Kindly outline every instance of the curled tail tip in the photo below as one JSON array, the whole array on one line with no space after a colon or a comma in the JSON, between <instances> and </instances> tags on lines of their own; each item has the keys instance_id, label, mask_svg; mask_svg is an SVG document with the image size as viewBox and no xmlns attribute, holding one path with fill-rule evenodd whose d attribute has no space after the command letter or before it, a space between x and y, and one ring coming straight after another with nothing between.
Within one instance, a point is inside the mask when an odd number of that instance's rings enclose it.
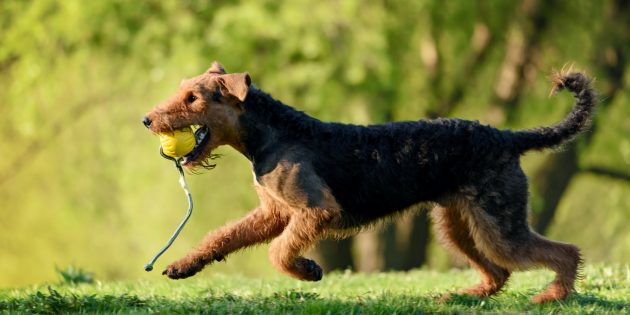
<instances>
[{"instance_id":1,"label":"curled tail tip","mask_svg":"<svg viewBox=\"0 0 630 315\"><path fill-rule=\"evenodd\" d=\"M568 69L563 69L559 71L554 71L551 75L552 88L550 92L550 96L554 95L560 91L566 88L572 92L577 92L581 91L585 89L589 89L592 81L584 72L580 71L575 71L572 66Z\"/></svg>"},{"instance_id":2,"label":"curled tail tip","mask_svg":"<svg viewBox=\"0 0 630 315\"><path fill-rule=\"evenodd\" d=\"M575 71L571 67L568 69L554 72L551 76L552 86L551 95L561 90L566 89L572 92L575 99L575 103L570 113L560 122L552 126L539 128L517 132L517 147L520 152L523 152L534 149L540 149L556 147L567 141L571 140L579 133L585 130L589 125L597 102L596 93L592 86L593 80L583 72Z\"/></svg>"}]
</instances>

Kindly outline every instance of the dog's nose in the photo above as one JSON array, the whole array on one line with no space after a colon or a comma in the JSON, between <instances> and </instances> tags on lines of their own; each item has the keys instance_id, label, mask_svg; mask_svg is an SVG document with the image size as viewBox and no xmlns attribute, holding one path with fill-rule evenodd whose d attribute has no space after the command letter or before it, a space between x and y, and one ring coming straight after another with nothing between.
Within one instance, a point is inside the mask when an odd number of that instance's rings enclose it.
<instances>
[{"instance_id":1,"label":"dog's nose","mask_svg":"<svg viewBox=\"0 0 630 315\"><path fill-rule=\"evenodd\" d=\"M148 129L151 125L152 121L149 117L145 116L144 117L142 121L142 122Z\"/></svg>"}]
</instances>

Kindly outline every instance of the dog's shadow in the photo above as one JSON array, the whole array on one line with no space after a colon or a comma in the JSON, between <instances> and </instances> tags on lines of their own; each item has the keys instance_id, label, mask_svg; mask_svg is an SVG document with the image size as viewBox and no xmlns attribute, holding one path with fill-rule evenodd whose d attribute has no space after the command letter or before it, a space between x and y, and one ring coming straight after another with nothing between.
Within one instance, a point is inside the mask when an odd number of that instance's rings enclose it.
<instances>
[{"instance_id":1,"label":"dog's shadow","mask_svg":"<svg viewBox=\"0 0 630 315\"><path fill-rule=\"evenodd\" d=\"M557 302L552 302L541 305L532 304L529 299L536 293L533 291L527 294L521 293L516 294L512 293L507 297L498 296L497 298L492 297L485 299L481 299L467 295L452 294L449 300L441 302L446 305L454 305L471 307L480 306L485 306L484 309L493 310L500 310L502 305L505 305L509 300L512 305L515 302L521 305L528 305L527 310L538 309L545 309L549 308L566 307L570 308L575 307L579 307L600 308L604 311L619 311L623 310L630 311L630 302L625 300L609 299L589 293L585 294L579 293L575 293L565 300Z\"/></svg>"},{"instance_id":2,"label":"dog's shadow","mask_svg":"<svg viewBox=\"0 0 630 315\"><path fill-rule=\"evenodd\" d=\"M584 294L576 293L564 301L546 303L541 305L533 304L530 300L536 291L527 292L509 293L497 298L480 299L472 296L452 294L449 300L443 301L441 296L437 294L430 295L396 294L389 295L385 291L375 295L368 294L351 298L323 297L313 292L289 289L275 292L270 298L280 303L291 306L294 310L311 308L315 304L323 310L350 310L361 313L425 313L443 312L452 313L475 311L504 312L510 313L517 312L541 312L545 313L566 310L572 310L589 309L604 312L613 312L630 311L630 302L626 300L610 299L588 293Z\"/></svg>"},{"instance_id":3,"label":"dog's shadow","mask_svg":"<svg viewBox=\"0 0 630 315\"><path fill-rule=\"evenodd\" d=\"M412 294L389 294L385 292L381 292L375 295L370 294L360 295L353 298L324 297L316 293L291 289L275 292L270 298L294 311L311 309L330 310L351 310L355 313L455 313L475 311L508 313L531 312L541 312L546 313L567 310L573 310L578 311L585 308L603 312L617 312L630 310L630 303L624 300L610 299L591 294L575 294L565 301L547 303L542 305L533 304L530 300L535 292L510 293L496 298L481 299L470 296L453 294L449 300L443 301L440 295L436 294L429 295L425 294L416 295Z\"/></svg>"},{"instance_id":4,"label":"dog's shadow","mask_svg":"<svg viewBox=\"0 0 630 315\"><path fill-rule=\"evenodd\" d=\"M609 299L605 299L601 297L591 294L575 294L571 296L567 302L577 304L581 306L597 306L613 310L630 309L630 302L621 300Z\"/></svg>"}]
</instances>

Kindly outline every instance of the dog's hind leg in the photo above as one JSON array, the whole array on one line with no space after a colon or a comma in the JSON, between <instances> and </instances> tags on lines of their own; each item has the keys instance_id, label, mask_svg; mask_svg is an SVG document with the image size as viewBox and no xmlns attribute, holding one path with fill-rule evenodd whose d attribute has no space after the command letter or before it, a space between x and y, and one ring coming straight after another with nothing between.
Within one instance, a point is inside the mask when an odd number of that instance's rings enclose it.
<instances>
[{"instance_id":1,"label":"dog's hind leg","mask_svg":"<svg viewBox=\"0 0 630 315\"><path fill-rule=\"evenodd\" d=\"M534 267L546 267L556 272L556 277L544 292L535 296L532 300L535 304L564 299L572 292L581 261L579 249L573 245L548 240L532 231L527 227L522 227L519 237L507 237L500 229L509 224L486 215L480 207L471 212L477 226L477 232L473 236L475 243L483 254L496 264L511 270L524 270Z\"/></svg>"},{"instance_id":2,"label":"dog's hind leg","mask_svg":"<svg viewBox=\"0 0 630 315\"><path fill-rule=\"evenodd\" d=\"M241 248L267 241L280 234L288 223L288 216L281 213L270 207L258 207L238 221L218 229L209 233L198 248L194 250L185 257L169 265L163 273L173 279L187 278L202 270L204 266L214 261L218 261L223 260L225 256Z\"/></svg>"},{"instance_id":3,"label":"dog's hind leg","mask_svg":"<svg viewBox=\"0 0 630 315\"><path fill-rule=\"evenodd\" d=\"M322 278L323 272L320 266L314 261L300 256L322 238L324 231L330 224L332 217L326 210L309 208L305 209L296 210L292 216L289 223L284 231L275 239L272 242L269 249L269 254L272 265L282 272L301 280L318 281Z\"/></svg>"},{"instance_id":4,"label":"dog's hind leg","mask_svg":"<svg viewBox=\"0 0 630 315\"><path fill-rule=\"evenodd\" d=\"M432 217L437 238L446 248L456 255L463 256L472 267L479 271L481 278L481 283L465 289L458 291L458 294L470 295L482 298L489 296L499 291L506 282L510 275L508 270L493 263L484 256L480 251L476 249L469 227L462 219L460 211L468 211L461 208L465 204L453 202L444 206L440 205L436 206L431 212ZM444 300L449 298L448 294L442 297Z\"/></svg>"},{"instance_id":5,"label":"dog's hind leg","mask_svg":"<svg viewBox=\"0 0 630 315\"><path fill-rule=\"evenodd\" d=\"M530 255L533 264L542 265L556 272L556 277L549 285L546 290L532 298L533 303L541 303L565 299L574 289L574 283L578 275L579 268L582 261L579 248L575 245L562 243L549 240L533 232L532 231L531 242L524 250L524 255Z\"/></svg>"},{"instance_id":6,"label":"dog's hind leg","mask_svg":"<svg viewBox=\"0 0 630 315\"><path fill-rule=\"evenodd\" d=\"M581 261L579 249L575 246L549 240L532 231L527 223L527 185L525 177L520 168L512 169L497 175L493 181L487 182L480 190L475 199L470 201L469 211L462 212L462 217L471 229L471 234L477 249L492 262L509 270L523 270L535 267L545 267L553 270L557 276L544 292L534 297L531 301L538 303L565 299L573 290Z\"/></svg>"}]
</instances>

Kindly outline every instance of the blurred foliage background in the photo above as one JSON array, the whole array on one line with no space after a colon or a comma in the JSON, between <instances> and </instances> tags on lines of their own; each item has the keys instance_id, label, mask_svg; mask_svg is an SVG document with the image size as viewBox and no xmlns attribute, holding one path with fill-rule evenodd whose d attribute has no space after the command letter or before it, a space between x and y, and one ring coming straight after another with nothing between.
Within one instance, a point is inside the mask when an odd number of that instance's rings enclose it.
<instances>
[{"instance_id":1,"label":"blurred foliage background","mask_svg":"<svg viewBox=\"0 0 630 315\"><path fill-rule=\"evenodd\" d=\"M448 116L477 120L503 128L526 128L558 122L574 103L568 92L549 99L548 73L571 62L596 78L601 102L593 130L559 152L530 153L522 159L531 183L531 223L536 230L558 240L581 245L587 262L630 261L630 88L630 4L624 0L420 1L160 1L2 0L0 8L0 230L0 288L54 280L56 270L72 264L95 273L97 279L159 278L159 269L147 275L141 267L161 247L184 214L186 205L173 165L158 155L158 140L139 123L144 113L174 92L182 78L198 75L217 59L231 72L249 71L255 84L284 102L321 119L363 124ZM348 268L361 271L402 270L419 267L442 268L463 267L434 243L424 210L341 242L325 241L310 254L319 258L327 269ZM157 269L190 250L208 231L243 215L257 204L247 160L229 148L222 148L217 169L188 178L197 207L192 219L172 249L157 263ZM266 245L233 255L205 271L264 276L274 273L266 258Z\"/></svg>"}]
</instances>

